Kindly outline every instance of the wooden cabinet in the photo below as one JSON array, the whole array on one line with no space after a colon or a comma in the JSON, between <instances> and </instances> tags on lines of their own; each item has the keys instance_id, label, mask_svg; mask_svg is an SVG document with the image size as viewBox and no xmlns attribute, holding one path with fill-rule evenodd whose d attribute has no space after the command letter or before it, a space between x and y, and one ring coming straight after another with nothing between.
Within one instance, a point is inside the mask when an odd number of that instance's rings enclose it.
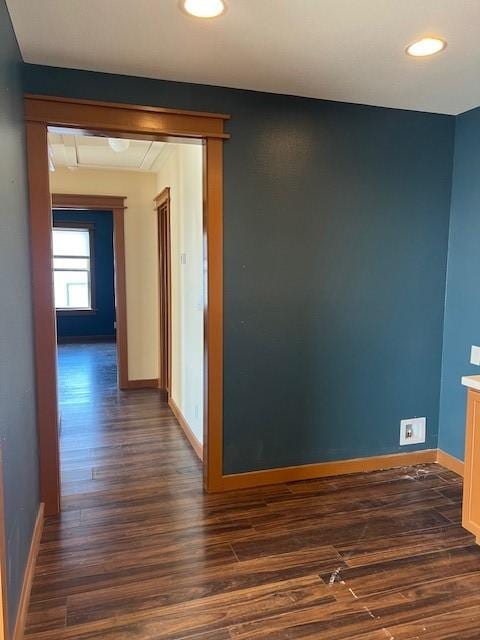
<instances>
[{"instance_id":1,"label":"wooden cabinet","mask_svg":"<svg viewBox=\"0 0 480 640\"><path fill-rule=\"evenodd\" d=\"M464 487L462 521L464 527L475 535L480 545L480 391L469 388L468 392L466 426L465 458L464 477Z\"/></svg>"}]
</instances>

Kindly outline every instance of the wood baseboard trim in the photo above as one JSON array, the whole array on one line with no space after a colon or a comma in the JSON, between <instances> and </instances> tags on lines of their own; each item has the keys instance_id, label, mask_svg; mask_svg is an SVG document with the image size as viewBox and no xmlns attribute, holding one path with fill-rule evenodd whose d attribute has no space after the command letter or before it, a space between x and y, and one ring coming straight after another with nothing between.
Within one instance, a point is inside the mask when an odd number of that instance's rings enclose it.
<instances>
[{"instance_id":1,"label":"wood baseboard trim","mask_svg":"<svg viewBox=\"0 0 480 640\"><path fill-rule=\"evenodd\" d=\"M23 640L25 626L30 599L30 595L40 543L43 529L44 515L44 504L41 502L38 512L34 528L22 586L16 619L13 634L13 640Z\"/></svg>"},{"instance_id":2,"label":"wood baseboard trim","mask_svg":"<svg viewBox=\"0 0 480 640\"><path fill-rule=\"evenodd\" d=\"M404 453L392 454L362 458L342 460L287 467L228 475L222 476L222 491L234 490L258 486L276 484L339 475L380 470L398 467L437 462L437 449L431 449Z\"/></svg>"},{"instance_id":3,"label":"wood baseboard trim","mask_svg":"<svg viewBox=\"0 0 480 640\"><path fill-rule=\"evenodd\" d=\"M464 476L464 463L463 461L440 449L437 449L437 463L438 463L462 477Z\"/></svg>"},{"instance_id":4,"label":"wood baseboard trim","mask_svg":"<svg viewBox=\"0 0 480 640\"><path fill-rule=\"evenodd\" d=\"M128 380L126 389L145 389L158 388L159 384L159 381L157 377L156 379L144 379Z\"/></svg>"},{"instance_id":5,"label":"wood baseboard trim","mask_svg":"<svg viewBox=\"0 0 480 640\"><path fill-rule=\"evenodd\" d=\"M168 398L168 403L177 420L182 428L186 437L199 459L203 462L203 446L197 438L191 429L181 411L172 398Z\"/></svg>"}]
</instances>

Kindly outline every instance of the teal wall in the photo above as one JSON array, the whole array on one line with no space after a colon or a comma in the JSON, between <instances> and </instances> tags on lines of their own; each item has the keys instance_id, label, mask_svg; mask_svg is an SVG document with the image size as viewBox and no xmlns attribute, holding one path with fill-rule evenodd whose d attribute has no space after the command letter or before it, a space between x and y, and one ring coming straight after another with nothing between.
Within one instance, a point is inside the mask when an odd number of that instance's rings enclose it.
<instances>
[{"instance_id":1,"label":"teal wall","mask_svg":"<svg viewBox=\"0 0 480 640\"><path fill-rule=\"evenodd\" d=\"M437 446L443 318L454 126L452 117L98 73L25 65L25 90L35 93L231 113L228 129L233 138L225 144L224 342L224 470L228 473L403 451L399 444L399 423L402 418L426 415L429 427L426 448Z\"/></svg>"},{"instance_id":2,"label":"teal wall","mask_svg":"<svg viewBox=\"0 0 480 640\"><path fill-rule=\"evenodd\" d=\"M480 109L476 109L456 117L455 148L450 229L443 351L442 386L440 409L439 447L460 459L464 457L466 390L460 383L462 375L480 374L479 368L469 364L471 345L480 345L480 297L479 290L480 268Z\"/></svg>"},{"instance_id":3,"label":"teal wall","mask_svg":"<svg viewBox=\"0 0 480 640\"><path fill-rule=\"evenodd\" d=\"M14 621L34 524L39 505L37 447L35 419L32 330L32 315L28 223L28 205L21 77L21 58L5 4L0 1L0 134L2 158L0 164L0 288L1 295L0 312L0 441L3 459L3 474L7 563L7 589L10 623Z\"/></svg>"},{"instance_id":4,"label":"teal wall","mask_svg":"<svg viewBox=\"0 0 480 640\"><path fill-rule=\"evenodd\" d=\"M480 230L479 202L480 109L456 118L451 117L180 83L28 65L23 65L23 88L35 93L230 113L232 141L225 143L225 308L224 469L226 473L403 451L398 444L400 418L427 415L427 448L439 446L460 458L463 452L465 391L458 385L461 374L479 371L468 364L470 344L479 344L480 301L475 294L480 264L477 235ZM26 174L20 74L21 59L4 2L0 2L0 129L3 159L0 175L0 437L3 452L10 620L14 619L39 498L35 425ZM452 201L448 269L446 274L450 197ZM451 192L455 134L455 162Z\"/></svg>"}]
</instances>

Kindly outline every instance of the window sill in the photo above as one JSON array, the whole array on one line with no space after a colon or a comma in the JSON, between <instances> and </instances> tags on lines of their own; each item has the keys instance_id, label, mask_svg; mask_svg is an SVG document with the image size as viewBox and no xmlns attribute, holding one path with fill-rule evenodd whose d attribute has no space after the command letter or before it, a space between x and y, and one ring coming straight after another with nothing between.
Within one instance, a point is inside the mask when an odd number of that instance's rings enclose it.
<instances>
[{"instance_id":1,"label":"window sill","mask_svg":"<svg viewBox=\"0 0 480 640\"><path fill-rule=\"evenodd\" d=\"M87 309L61 308L57 308L56 310L56 314L59 315L92 315L96 314L97 310L95 309Z\"/></svg>"}]
</instances>

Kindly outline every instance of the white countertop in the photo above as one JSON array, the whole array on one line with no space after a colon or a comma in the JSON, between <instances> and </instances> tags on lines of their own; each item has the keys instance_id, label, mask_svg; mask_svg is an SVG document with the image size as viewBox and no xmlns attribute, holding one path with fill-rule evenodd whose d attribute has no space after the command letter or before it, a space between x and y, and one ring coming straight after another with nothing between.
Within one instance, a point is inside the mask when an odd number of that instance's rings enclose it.
<instances>
[{"instance_id":1,"label":"white countertop","mask_svg":"<svg viewBox=\"0 0 480 640\"><path fill-rule=\"evenodd\" d=\"M480 375L474 375L470 376L463 376L461 380L462 384L463 385L470 388L480 391Z\"/></svg>"}]
</instances>

